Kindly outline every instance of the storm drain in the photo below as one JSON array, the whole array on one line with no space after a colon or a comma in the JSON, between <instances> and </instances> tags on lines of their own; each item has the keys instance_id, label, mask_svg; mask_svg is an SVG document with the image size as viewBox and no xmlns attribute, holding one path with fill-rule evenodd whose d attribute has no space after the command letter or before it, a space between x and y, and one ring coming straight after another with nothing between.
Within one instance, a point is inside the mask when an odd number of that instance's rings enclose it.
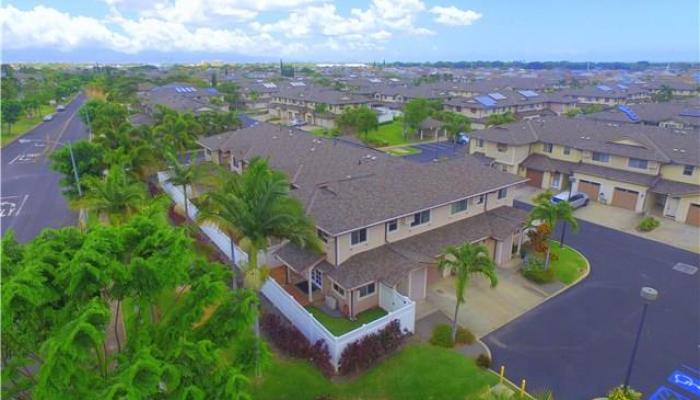
<instances>
[{"instance_id":1,"label":"storm drain","mask_svg":"<svg viewBox=\"0 0 700 400\"><path fill-rule=\"evenodd\" d=\"M677 263L672 269L689 275L694 275L698 270L698 268L694 266L688 264L682 263Z\"/></svg>"}]
</instances>

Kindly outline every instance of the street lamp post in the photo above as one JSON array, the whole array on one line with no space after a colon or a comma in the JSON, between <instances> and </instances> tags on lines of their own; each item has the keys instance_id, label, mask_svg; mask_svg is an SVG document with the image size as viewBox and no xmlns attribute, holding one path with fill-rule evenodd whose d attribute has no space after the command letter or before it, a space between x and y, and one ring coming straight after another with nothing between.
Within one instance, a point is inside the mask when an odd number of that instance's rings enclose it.
<instances>
[{"instance_id":1,"label":"street lamp post","mask_svg":"<svg viewBox=\"0 0 700 400\"><path fill-rule=\"evenodd\" d=\"M567 200L567 202L570 202L571 196L573 190L573 186L575 182L575 179L576 178L573 177L569 178L570 183L568 195ZM563 223L562 232L560 238L560 248L563 247L563 244L565 237L567 227L567 223L565 222Z\"/></svg>"},{"instance_id":2,"label":"street lamp post","mask_svg":"<svg viewBox=\"0 0 700 400\"><path fill-rule=\"evenodd\" d=\"M643 301L643 305L642 314L635 339L632 354L628 365L623 387L623 388L626 393L629 389L629 383L633 366L635 360L640 338L646 315L647 309L649 304L657 299L658 295L658 291L656 289L649 287L644 287L641 289L640 296Z\"/></svg>"}]
</instances>

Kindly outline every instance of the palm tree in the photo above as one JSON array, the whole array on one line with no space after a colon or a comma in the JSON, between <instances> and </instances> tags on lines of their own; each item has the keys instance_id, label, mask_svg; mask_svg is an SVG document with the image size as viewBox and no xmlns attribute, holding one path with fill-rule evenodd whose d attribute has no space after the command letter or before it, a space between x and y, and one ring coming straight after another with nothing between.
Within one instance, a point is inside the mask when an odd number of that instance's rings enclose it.
<instances>
[{"instance_id":1,"label":"palm tree","mask_svg":"<svg viewBox=\"0 0 700 400\"><path fill-rule=\"evenodd\" d=\"M568 201L562 201L554 203L550 201L551 197L551 192L547 191L535 197L535 205L531 210L527 222L528 226L533 226L536 221L546 224L550 229L550 233L555 228L557 223L560 221L570 224L574 232L580 228L577 220L573 215L573 209ZM548 245L545 256L545 269L549 268L551 250ZM563 246L563 242L559 245Z\"/></svg>"},{"instance_id":2,"label":"palm tree","mask_svg":"<svg viewBox=\"0 0 700 400\"><path fill-rule=\"evenodd\" d=\"M176 186L181 186L183 190L185 215L189 217L188 206L188 199L187 188L202 178L204 170L202 169L201 164L192 163L188 164L181 163L172 152L167 152L166 156L170 169L170 175L167 181L168 182Z\"/></svg>"},{"instance_id":3,"label":"palm tree","mask_svg":"<svg viewBox=\"0 0 700 400\"><path fill-rule=\"evenodd\" d=\"M495 287L498 283L498 279L495 271L495 265L488 252L487 248L482 244L477 244L467 243L461 246L449 246L443 252L438 263L438 268L442 271L446 270L451 272L455 275L456 293L457 300L455 310L452 327L452 337L453 343L456 338L457 328L457 317L459 308L465 301L464 297L467 285L469 284L471 275L478 274L485 276L490 281L491 287Z\"/></svg>"},{"instance_id":4,"label":"palm tree","mask_svg":"<svg viewBox=\"0 0 700 400\"><path fill-rule=\"evenodd\" d=\"M286 174L271 169L266 161L255 157L241 175L230 175L217 191L207 193L205 203L197 217L201 221L213 222L229 234L231 239L232 263L234 251L234 238L238 239L241 246L248 254L247 265L243 265L244 281L247 285L253 285L252 289L258 291L264 282L267 275L267 267L258 265L258 252L267 250L271 238L285 239L302 247L307 247L320 252L321 245L316 233L315 225L306 214L302 205L298 200L290 196L289 190L290 186ZM255 334L259 337L259 319L256 315Z\"/></svg>"},{"instance_id":5,"label":"palm tree","mask_svg":"<svg viewBox=\"0 0 700 400\"><path fill-rule=\"evenodd\" d=\"M143 205L146 198L146 192L144 186L128 175L121 166L113 165L104 178L90 176L84 180L87 190L83 198L77 201L77 204L95 212L103 218L113 224L118 224L127 220L131 216Z\"/></svg>"}]
</instances>

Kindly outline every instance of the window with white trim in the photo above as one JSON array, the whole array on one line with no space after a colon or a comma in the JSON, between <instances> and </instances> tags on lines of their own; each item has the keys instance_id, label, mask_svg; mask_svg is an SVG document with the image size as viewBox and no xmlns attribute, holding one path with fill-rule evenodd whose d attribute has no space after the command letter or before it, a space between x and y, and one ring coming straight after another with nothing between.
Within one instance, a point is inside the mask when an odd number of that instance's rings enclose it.
<instances>
[{"instance_id":1,"label":"window with white trim","mask_svg":"<svg viewBox=\"0 0 700 400\"><path fill-rule=\"evenodd\" d=\"M648 161L646 160L633 158L629 158L628 162L628 166L631 168L643 169L647 169L648 163Z\"/></svg>"},{"instance_id":2,"label":"window with white trim","mask_svg":"<svg viewBox=\"0 0 700 400\"><path fill-rule=\"evenodd\" d=\"M497 151L500 152L506 152L508 147L507 144L503 143L497 143Z\"/></svg>"},{"instance_id":3,"label":"window with white trim","mask_svg":"<svg viewBox=\"0 0 700 400\"><path fill-rule=\"evenodd\" d=\"M553 151L553 144L551 143L542 143L543 151L547 153L552 153Z\"/></svg>"},{"instance_id":4,"label":"window with white trim","mask_svg":"<svg viewBox=\"0 0 700 400\"><path fill-rule=\"evenodd\" d=\"M375 293L376 289L376 286L374 282L373 282L359 288L358 290L359 294L359 298L363 298L371 295Z\"/></svg>"},{"instance_id":5,"label":"window with white trim","mask_svg":"<svg viewBox=\"0 0 700 400\"><path fill-rule=\"evenodd\" d=\"M430 221L430 210L426 210L414 214L414 217L412 222L411 223L411 227L412 227L427 223Z\"/></svg>"},{"instance_id":6,"label":"window with white trim","mask_svg":"<svg viewBox=\"0 0 700 400\"><path fill-rule=\"evenodd\" d=\"M695 168L693 165L685 165L683 169L683 175L688 176L692 176L694 172Z\"/></svg>"},{"instance_id":7,"label":"window with white trim","mask_svg":"<svg viewBox=\"0 0 700 400\"><path fill-rule=\"evenodd\" d=\"M451 204L451 214L456 214L467 210L468 206L468 202L467 199L463 199L458 201Z\"/></svg>"},{"instance_id":8,"label":"window with white trim","mask_svg":"<svg viewBox=\"0 0 700 400\"><path fill-rule=\"evenodd\" d=\"M506 198L507 194L507 188L502 188L504 189L500 189L498 192L497 198L500 199Z\"/></svg>"},{"instance_id":9,"label":"window with white trim","mask_svg":"<svg viewBox=\"0 0 700 400\"><path fill-rule=\"evenodd\" d=\"M482 194L475 198L475 204L479 205L484 203L485 195Z\"/></svg>"},{"instance_id":10,"label":"window with white trim","mask_svg":"<svg viewBox=\"0 0 700 400\"><path fill-rule=\"evenodd\" d=\"M328 234L319 229L317 229L317 235L321 241L325 242L323 243L328 243L328 238L329 238Z\"/></svg>"},{"instance_id":11,"label":"window with white trim","mask_svg":"<svg viewBox=\"0 0 700 400\"><path fill-rule=\"evenodd\" d=\"M313 269L311 274L312 276L312 282L316 287L321 288L322 288L322 273L321 271L317 269Z\"/></svg>"},{"instance_id":12,"label":"window with white trim","mask_svg":"<svg viewBox=\"0 0 700 400\"><path fill-rule=\"evenodd\" d=\"M337 283L333 282L332 287L335 293L342 297L346 296L345 295L345 290L340 286Z\"/></svg>"},{"instance_id":13,"label":"window with white trim","mask_svg":"<svg viewBox=\"0 0 700 400\"><path fill-rule=\"evenodd\" d=\"M484 147L484 140L482 139L478 139L477 142L478 147Z\"/></svg>"},{"instance_id":14,"label":"window with white trim","mask_svg":"<svg viewBox=\"0 0 700 400\"><path fill-rule=\"evenodd\" d=\"M602 162L606 163L609 162L609 154L600 152L593 152L592 157L592 159L595 161Z\"/></svg>"},{"instance_id":15,"label":"window with white trim","mask_svg":"<svg viewBox=\"0 0 700 400\"><path fill-rule=\"evenodd\" d=\"M362 243L367 241L367 230L366 228L362 228L351 232L351 245L354 245Z\"/></svg>"},{"instance_id":16,"label":"window with white trim","mask_svg":"<svg viewBox=\"0 0 700 400\"><path fill-rule=\"evenodd\" d=\"M570 155L571 151L571 147L567 146L564 146L563 150L563 154L566 155Z\"/></svg>"},{"instance_id":17,"label":"window with white trim","mask_svg":"<svg viewBox=\"0 0 700 400\"><path fill-rule=\"evenodd\" d=\"M397 218L386 223L386 229L388 233L394 232L398 230L398 222Z\"/></svg>"}]
</instances>

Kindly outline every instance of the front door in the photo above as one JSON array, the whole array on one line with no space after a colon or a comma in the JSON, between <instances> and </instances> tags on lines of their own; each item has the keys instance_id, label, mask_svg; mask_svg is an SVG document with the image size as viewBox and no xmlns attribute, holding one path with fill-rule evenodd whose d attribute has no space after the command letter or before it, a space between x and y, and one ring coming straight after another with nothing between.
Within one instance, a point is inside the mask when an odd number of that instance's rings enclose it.
<instances>
[{"instance_id":1,"label":"front door","mask_svg":"<svg viewBox=\"0 0 700 400\"><path fill-rule=\"evenodd\" d=\"M319 270L316 269L312 270L312 281L313 285L320 289L322 288L322 272Z\"/></svg>"},{"instance_id":2,"label":"front door","mask_svg":"<svg viewBox=\"0 0 700 400\"><path fill-rule=\"evenodd\" d=\"M530 169L528 169L526 175L526 177L530 179L527 183L529 185L540 188L542 187L543 176L543 172L541 171L534 170Z\"/></svg>"}]
</instances>

